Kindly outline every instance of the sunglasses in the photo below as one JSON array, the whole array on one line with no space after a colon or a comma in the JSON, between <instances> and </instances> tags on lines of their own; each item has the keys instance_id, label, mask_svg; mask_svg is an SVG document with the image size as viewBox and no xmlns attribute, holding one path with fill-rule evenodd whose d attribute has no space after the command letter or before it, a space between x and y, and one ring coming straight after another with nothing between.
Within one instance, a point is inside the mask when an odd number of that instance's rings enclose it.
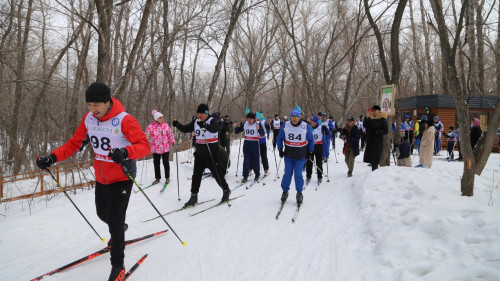
<instances>
[{"instance_id":1,"label":"sunglasses","mask_svg":"<svg viewBox=\"0 0 500 281\"><path fill-rule=\"evenodd\" d=\"M291 119L299 119L299 116L291 116Z\"/></svg>"}]
</instances>

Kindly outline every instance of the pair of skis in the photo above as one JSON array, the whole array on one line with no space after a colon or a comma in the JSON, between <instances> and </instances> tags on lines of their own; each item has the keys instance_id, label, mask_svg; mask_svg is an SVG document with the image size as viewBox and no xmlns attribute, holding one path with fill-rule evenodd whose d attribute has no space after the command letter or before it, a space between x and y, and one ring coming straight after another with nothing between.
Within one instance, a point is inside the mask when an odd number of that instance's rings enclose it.
<instances>
[{"instance_id":1,"label":"pair of skis","mask_svg":"<svg viewBox=\"0 0 500 281\"><path fill-rule=\"evenodd\" d=\"M294 214L292 218L292 223L294 223L297 219L302 203L298 204L297 205ZM282 202L276 216L276 220L278 220L281 213L285 204L285 202Z\"/></svg>"},{"instance_id":2,"label":"pair of skis","mask_svg":"<svg viewBox=\"0 0 500 281\"><path fill-rule=\"evenodd\" d=\"M42 279L46 276L50 276L56 273L58 273L100 256L109 252L111 247L107 246L107 247L81 258L74 261L40 276L33 279L30 281L37 281ZM130 240L125 241L125 246L127 246L147 239L161 235L167 232L169 230L163 230L158 232L150 234L137 238ZM140 266L147 256L147 254L137 261L125 275L123 280L127 280L134 271Z\"/></svg>"},{"instance_id":3,"label":"pair of skis","mask_svg":"<svg viewBox=\"0 0 500 281\"><path fill-rule=\"evenodd\" d=\"M166 188L168 184L169 183L165 183L160 191L161 192L163 192ZM151 187L156 185L157 184L152 184L148 186L147 186L141 189L144 190L145 190ZM135 190L134 188L134 193L137 193L141 191L139 190Z\"/></svg>"},{"instance_id":4,"label":"pair of skis","mask_svg":"<svg viewBox=\"0 0 500 281\"><path fill-rule=\"evenodd\" d=\"M184 210L189 209L202 204L212 201L216 200L215 199L211 199L209 200L208 200L196 203L194 206L186 207L182 207L178 209L168 212L162 215L163 216L165 216L174 213L179 212ZM150 219L143 221L143 223L154 220L158 218L160 218L160 216L157 216Z\"/></svg>"},{"instance_id":5,"label":"pair of skis","mask_svg":"<svg viewBox=\"0 0 500 281\"><path fill-rule=\"evenodd\" d=\"M304 190L307 188L310 182L311 181L307 181L306 179L306 183L304 187ZM318 181L316 186L315 189L316 190L318 190L318 186L319 187L321 183L322 182Z\"/></svg>"},{"instance_id":6,"label":"pair of skis","mask_svg":"<svg viewBox=\"0 0 500 281\"><path fill-rule=\"evenodd\" d=\"M212 209L220 206L226 203L227 203L230 208L231 204L230 206L229 202L237 199L245 195L241 195L233 198L230 198L228 201L222 202L219 203L211 206L205 209L204 209L192 214L190 214L190 216L194 216L202 213Z\"/></svg>"}]
</instances>

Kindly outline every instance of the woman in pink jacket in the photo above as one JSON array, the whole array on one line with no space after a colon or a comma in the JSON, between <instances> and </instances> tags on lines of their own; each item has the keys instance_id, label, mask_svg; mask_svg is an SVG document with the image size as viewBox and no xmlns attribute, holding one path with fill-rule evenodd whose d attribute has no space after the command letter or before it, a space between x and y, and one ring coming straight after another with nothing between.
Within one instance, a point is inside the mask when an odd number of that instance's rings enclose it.
<instances>
[{"instance_id":1,"label":"woman in pink jacket","mask_svg":"<svg viewBox=\"0 0 500 281\"><path fill-rule=\"evenodd\" d=\"M155 181L151 184L156 184L160 182L161 177L160 166L160 157L163 163L165 174L165 182L167 185L170 181L169 152L171 150L171 146L175 145L175 139L172 133L171 129L168 124L164 122L163 114L153 109L152 113L154 121L147 126L146 133L150 143L151 151L153 155L153 159L155 174Z\"/></svg>"}]
</instances>

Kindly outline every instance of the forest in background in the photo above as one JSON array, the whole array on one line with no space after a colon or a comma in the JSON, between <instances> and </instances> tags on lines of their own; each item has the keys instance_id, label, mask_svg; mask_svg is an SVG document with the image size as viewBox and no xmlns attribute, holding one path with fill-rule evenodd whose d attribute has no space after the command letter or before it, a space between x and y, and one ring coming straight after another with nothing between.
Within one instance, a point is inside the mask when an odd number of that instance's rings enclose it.
<instances>
[{"instance_id":1,"label":"forest in background","mask_svg":"<svg viewBox=\"0 0 500 281\"><path fill-rule=\"evenodd\" d=\"M144 128L152 119L151 112L154 108L163 113L169 123L175 118L185 123L191 120L199 103L208 102L212 113L218 111L236 121L242 117L246 106L270 118L275 114L288 115L291 108L300 105L308 116L323 110L342 123L350 115L357 117L377 102L377 89L384 84L398 84L398 97L433 94L452 94L459 101L463 96L499 95L500 59L498 38L500 6L497 0L406 0L402 1L356 0L218 0L124 0L120 1L104 0L6 0L0 6L0 175L33 170L35 156L47 154L53 146L59 145L69 138L87 110L84 97L85 88L95 80L109 84L114 96L123 102L128 113L136 117ZM498 127L498 105L491 122ZM83 158L91 157L88 151Z\"/></svg>"}]
</instances>

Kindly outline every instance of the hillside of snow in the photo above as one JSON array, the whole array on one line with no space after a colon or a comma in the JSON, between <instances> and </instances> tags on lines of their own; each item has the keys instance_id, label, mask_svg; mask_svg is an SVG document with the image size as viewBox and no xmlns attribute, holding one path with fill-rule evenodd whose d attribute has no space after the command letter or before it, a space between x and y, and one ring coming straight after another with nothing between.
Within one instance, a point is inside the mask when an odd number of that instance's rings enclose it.
<instances>
[{"instance_id":1,"label":"hillside of snow","mask_svg":"<svg viewBox=\"0 0 500 281\"><path fill-rule=\"evenodd\" d=\"M337 140L337 162L333 150L327 167L328 176L316 190L316 174L304 193L304 201L296 223L290 222L295 210L295 193L293 181L290 196L278 221L274 219L280 203L281 178L276 180L276 165L272 150L268 150L271 175L250 189L236 189L230 197L243 196L231 202L231 207L223 205L195 216L189 215L219 202L222 192L213 178L203 179L198 200L216 200L164 217L186 246L172 232L128 246L125 251L125 264L128 270L143 254L150 254L129 280L202 280L206 281L283 280L373 280L500 280L500 154L492 153L482 175L476 177L473 197L460 197L460 180L463 162L447 162L444 155L435 157L432 169L396 167L383 167L373 172L362 160L362 154L356 158L353 177L347 178L347 169L341 150L341 141ZM105 246L62 193L49 200L45 197L36 198L34 206L28 207L27 202L18 201L0 204L0 280L29 280L98 250ZM193 164L179 164L180 202L178 198L176 161L171 164L171 182L164 193L159 193L160 185L147 189L146 193L162 213L180 208L189 198ZM126 240L168 228L161 219L142 222L158 215L141 193L133 193L128 207ZM106 280L110 270L109 255L107 254L42 280ZM107 226L96 217L93 189L69 194L101 236L109 238ZM241 178L242 157L236 174L239 143L234 141L231 154L232 164L226 178L232 189ZM154 180L153 163L139 160L137 181L144 187ZM179 154L179 162L188 159L187 151ZM413 158L413 165L419 164L417 156ZM278 172L283 175L282 165Z\"/></svg>"}]
</instances>

